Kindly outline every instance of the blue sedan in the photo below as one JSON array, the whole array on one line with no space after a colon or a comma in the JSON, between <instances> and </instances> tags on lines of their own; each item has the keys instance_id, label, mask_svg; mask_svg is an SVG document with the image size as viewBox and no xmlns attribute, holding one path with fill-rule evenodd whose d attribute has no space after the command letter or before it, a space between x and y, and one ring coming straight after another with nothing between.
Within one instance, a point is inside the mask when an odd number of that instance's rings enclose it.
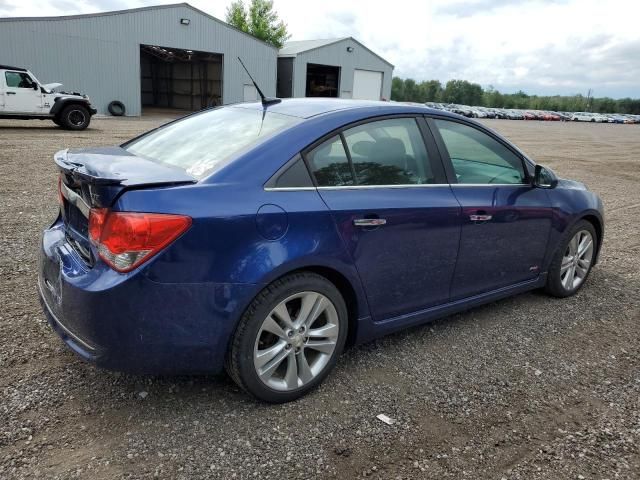
<instances>
[{"instance_id":1,"label":"blue sedan","mask_svg":"<svg viewBox=\"0 0 640 480\"><path fill-rule=\"evenodd\" d=\"M123 371L162 374L226 371L247 392L267 402L287 402L307 393L329 375L345 345L363 342L417 324L518 293L541 288L557 298L572 295L582 287L598 257L604 234L603 205L599 197L578 182L558 178L550 169L537 165L510 142L476 122L448 112L400 104L329 99L295 99L229 106L200 112L155 129L118 147L58 151L60 214L42 238L38 284L43 308L52 327L73 351L98 366Z\"/></svg>"}]
</instances>

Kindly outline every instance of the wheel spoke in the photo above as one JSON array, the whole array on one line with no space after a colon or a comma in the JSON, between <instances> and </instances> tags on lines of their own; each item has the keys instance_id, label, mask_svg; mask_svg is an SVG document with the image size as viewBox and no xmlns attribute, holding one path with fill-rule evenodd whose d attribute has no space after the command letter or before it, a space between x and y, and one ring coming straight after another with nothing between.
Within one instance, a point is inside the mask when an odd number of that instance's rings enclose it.
<instances>
[{"instance_id":1,"label":"wheel spoke","mask_svg":"<svg viewBox=\"0 0 640 480\"><path fill-rule=\"evenodd\" d=\"M330 338L332 339L337 337L339 332L338 326L334 324L326 324L319 328L313 329L308 330L306 335L311 338Z\"/></svg>"},{"instance_id":2,"label":"wheel spoke","mask_svg":"<svg viewBox=\"0 0 640 480\"><path fill-rule=\"evenodd\" d=\"M304 325L309 328L325 309L327 305L327 298L316 293L308 293L303 297L300 311L295 323L296 327Z\"/></svg>"},{"instance_id":3,"label":"wheel spoke","mask_svg":"<svg viewBox=\"0 0 640 480\"><path fill-rule=\"evenodd\" d=\"M575 271L578 277L581 279L585 277L587 273L588 269L583 267L579 264L577 264L575 268Z\"/></svg>"},{"instance_id":4,"label":"wheel spoke","mask_svg":"<svg viewBox=\"0 0 640 480\"><path fill-rule=\"evenodd\" d=\"M574 267L572 263L569 268L567 270L564 279L562 280L563 286L565 289L569 290L572 288L573 284L574 272Z\"/></svg>"},{"instance_id":5,"label":"wheel spoke","mask_svg":"<svg viewBox=\"0 0 640 480\"><path fill-rule=\"evenodd\" d=\"M273 317L273 316L268 317L263 324L262 329L275 335L285 340L286 340L286 335L284 331L281 327Z\"/></svg>"},{"instance_id":6,"label":"wheel spoke","mask_svg":"<svg viewBox=\"0 0 640 480\"><path fill-rule=\"evenodd\" d=\"M284 302L279 304L279 305L275 307L272 313L276 315L284 324L288 328L293 329L293 323L288 311Z\"/></svg>"},{"instance_id":7,"label":"wheel spoke","mask_svg":"<svg viewBox=\"0 0 640 480\"><path fill-rule=\"evenodd\" d=\"M304 385L311 380L312 380L314 376L308 363L303 351L297 355L298 376Z\"/></svg>"},{"instance_id":8,"label":"wheel spoke","mask_svg":"<svg viewBox=\"0 0 640 480\"><path fill-rule=\"evenodd\" d=\"M571 255L574 256L576 255L578 248L578 234L571 239L571 240L569 244L569 247Z\"/></svg>"},{"instance_id":9,"label":"wheel spoke","mask_svg":"<svg viewBox=\"0 0 640 480\"><path fill-rule=\"evenodd\" d=\"M578 261L578 265L585 269L588 269L590 265L590 260L584 259L579 259Z\"/></svg>"},{"instance_id":10,"label":"wheel spoke","mask_svg":"<svg viewBox=\"0 0 640 480\"><path fill-rule=\"evenodd\" d=\"M586 235L585 235L581 241L578 247L578 251L577 253L579 257L582 257L588 250L591 246L592 244L592 240L590 236Z\"/></svg>"},{"instance_id":11,"label":"wheel spoke","mask_svg":"<svg viewBox=\"0 0 640 480\"><path fill-rule=\"evenodd\" d=\"M330 354L332 353L335 347L335 341L331 340L310 340L305 344L305 348L313 349L323 353Z\"/></svg>"},{"instance_id":12,"label":"wheel spoke","mask_svg":"<svg viewBox=\"0 0 640 480\"><path fill-rule=\"evenodd\" d=\"M286 342L282 341L279 341L272 346L262 350L258 350L255 356L255 365L259 370L263 371L274 366L273 363L275 362L275 367L277 367L286 355L283 356L282 353L289 353L285 349Z\"/></svg>"},{"instance_id":13,"label":"wheel spoke","mask_svg":"<svg viewBox=\"0 0 640 480\"><path fill-rule=\"evenodd\" d=\"M284 380L288 389L294 389L298 387L298 367L297 356L291 350L288 356L288 363L286 373L285 372Z\"/></svg>"},{"instance_id":14,"label":"wheel spoke","mask_svg":"<svg viewBox=\"0 0 640 480\"><path fill-rule=\"evenodd\" d=\"M566 256L564 260L563 258L563 263L560 270L561 275L565 273L572 265L572 259L566 260Z\"/></svg>"}]
</instances>

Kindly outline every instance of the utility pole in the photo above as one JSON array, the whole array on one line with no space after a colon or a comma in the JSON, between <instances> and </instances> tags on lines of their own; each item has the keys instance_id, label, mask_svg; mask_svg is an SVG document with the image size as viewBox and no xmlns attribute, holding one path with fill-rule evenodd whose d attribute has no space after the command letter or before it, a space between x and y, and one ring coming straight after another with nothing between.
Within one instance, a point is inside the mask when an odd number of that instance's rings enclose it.
<instances>
[{"instance_id":1,"label":"utility pole","mask_svg":"<svg viewBox=\"0 0 640 480\"><path fill-rule=\"evenodd\" d=\"M587 93L586 106L586 110L587 112L591 112L592 108L592 104L591 106L592 100L592 93L593 93L591 88L589 88Z\"/></svg>"}]
</instances>

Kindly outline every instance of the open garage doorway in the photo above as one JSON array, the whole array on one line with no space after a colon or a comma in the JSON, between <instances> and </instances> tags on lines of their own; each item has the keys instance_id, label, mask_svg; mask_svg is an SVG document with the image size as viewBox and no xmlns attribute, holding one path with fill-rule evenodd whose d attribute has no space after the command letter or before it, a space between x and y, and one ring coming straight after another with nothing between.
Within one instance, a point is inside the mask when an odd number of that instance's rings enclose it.
<instances>
[{"instance_id":1,"label":"open garage doorway","mask_svg":"<svg viewBox=\"0 0 640 480\"><path fill-rule=\"evenodd\" d=\"M306 97L339 97L340 67L308 63L307 66L306 91Z\"/></svg>"},{"instance_id":2,"label":"open garage doorway","mask_svg":"<svg viewBox=\"0 0 640 480\"><path fill-rule=\"evenodd\" d=\"M207 107L221 105L222 101L222 68L223 56L220 54L147 45L140 45L141 98L143 113L160 112L165 109L188 111L196 111Z\"/></svg>"}]
</instances>

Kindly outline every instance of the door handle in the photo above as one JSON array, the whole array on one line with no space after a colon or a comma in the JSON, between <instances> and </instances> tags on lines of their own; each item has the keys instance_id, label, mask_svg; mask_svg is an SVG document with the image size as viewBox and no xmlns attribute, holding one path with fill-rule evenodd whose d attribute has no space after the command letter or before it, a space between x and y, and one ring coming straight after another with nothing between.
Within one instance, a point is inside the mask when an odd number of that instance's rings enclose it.
<instances>
[{"instance_id":1,"label":"door handle","mask_svg":"<svg viewBox=\"0 0 640 480\"><path fill-rule=\"evenodd\" d=\"M386 219L380 218L365 218L361 219L354 219L353 222L354 226L361 227L375 227L387 224L386 223Z\"/></svg>"},{"instance_id":2,"label":"door handle","mask_svg":"<svg viewBox=\"0 0 640 480\"><path fill-rule=\"evenodd\" d=\"M492 215L488 214L472 214L470 215L469 216L470 220L476 222L483 222L488 221L492 219Z\"/></svg>"},{"instance_id":3,"label":"door handle","mask_svg":"<svg viewBox=\"0 0 640 480\"><path fill-rule=\"evenodd\" d=\"M7 95L16 95L16 92L8 91L10 92L6 92Z\"/></svg>"}]
</instances>

